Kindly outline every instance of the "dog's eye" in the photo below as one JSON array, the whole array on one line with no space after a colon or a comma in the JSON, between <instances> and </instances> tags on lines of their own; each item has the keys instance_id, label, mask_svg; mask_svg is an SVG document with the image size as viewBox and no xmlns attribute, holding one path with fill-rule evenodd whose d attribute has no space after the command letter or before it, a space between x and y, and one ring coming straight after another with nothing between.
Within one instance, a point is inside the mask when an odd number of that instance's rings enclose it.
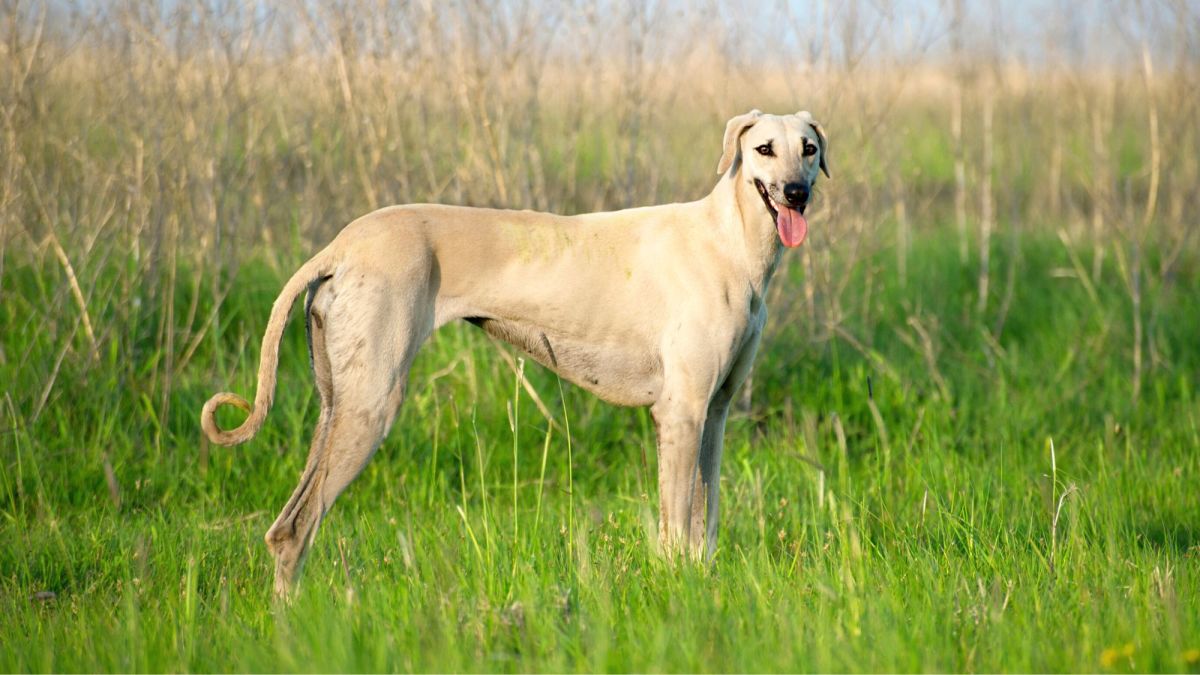
<instances>
[{"instance_id":1,"label":"dog's eye","mask_svg":"<svg viewBox=\"0 0 1200 675\"><path fill-rule=\"evenodd\" d=\"M755 150L761 155L769 157L774 156L772 146L769 142L756 147Z\"/></svg>"},{"instance_id":2,"label":"dog's eye","mask_svg":"<svg viewBox=\"0 0 1200 675\"><path fill-rule=\"evenodd\" d=\"M808 157L815 155L818 149L816 145L811 143L806 142L803 149L803 156Z\"/></svg>"}]
</instances>

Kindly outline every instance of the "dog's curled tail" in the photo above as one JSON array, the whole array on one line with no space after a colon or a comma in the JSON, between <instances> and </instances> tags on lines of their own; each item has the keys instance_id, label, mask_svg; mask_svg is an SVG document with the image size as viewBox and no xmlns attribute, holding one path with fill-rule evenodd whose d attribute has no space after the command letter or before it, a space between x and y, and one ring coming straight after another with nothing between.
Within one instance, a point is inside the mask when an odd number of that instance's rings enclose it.
<instances>
[{"instance_id":1,"label":"dog's curled tail","mask_svg":"<svg viewBox=\"0 0 1200 675\"><path fill-rule=\"evenodd\" d=\"M260 429L273 402L280 346L285 327L294 302L311 282L328 274L327 262L322 255L318 255L303 265L287 282L274 303L262 342L256 393L253 405L239 395L228 392L217 393L206 402L201 411L201 427L210 441L219 445L230 446L246 442L255 436ZM215 419L215 410L224 405L232 405L250 413L239 427L227 430L220 429Z\"/></svg>"}]
</instances>

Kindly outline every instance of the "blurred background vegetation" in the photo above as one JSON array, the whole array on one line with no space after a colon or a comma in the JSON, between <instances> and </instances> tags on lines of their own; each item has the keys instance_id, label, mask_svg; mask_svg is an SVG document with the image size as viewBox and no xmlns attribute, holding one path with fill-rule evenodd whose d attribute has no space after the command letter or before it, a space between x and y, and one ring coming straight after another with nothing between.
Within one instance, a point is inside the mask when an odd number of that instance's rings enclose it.
<instances>
[{"instance_id":1,"label":"blurred background vegetation","mask_svg":"<svg viewBox=\"0 0 1200 675\"><path fill-rule=\"evenodd\" d=\"M173 378L225 323L221 306L243 262L256 256L285 269L317 248L350 219L382 205L424 201L575 213L698 198L711 189L723 120L752 107L779 113L808 108L829 129L833 178L820 186L811 245L784 260L802 269L798 289L777 283L772 331L791 324L815 341L839 335L847 316L871 312L871 286L846 285L880 251L894 256L902 283L912 264L911 241L925 231L955 238L960 263L975 280L975 308L991 339L1002 341L1015 286L1030 272L1069 277L1092 293L1106 262L1114 262L1129 298L1131 338L1112 359L1132 375L1130 396L1137 397L1144 373L1163 362L1155 298L1169 287L1195 233L1200 139L1200 10L1191 2L859 2L778 3L746 11L735 3L415 2L25 2L9 0L0 13L0 289L28 332L58 336L27 353L0 352L4 369L37 369L47 386L5 392L25 415L60 394L42 371L53 362L84 378L93 353L116 350L128 368L145 367L133 335L153 334L153 375L140 380L165 417ZM1030 270L1017 253L1029 233L1047 234L1079 253L1065 269ZM32 297L14 288L12 269L44 269L44 283ZM1011 250L1006 267L992 262L996 249ZM137 316L159 325L129 328Z\"/></svg>"}]
</instances>

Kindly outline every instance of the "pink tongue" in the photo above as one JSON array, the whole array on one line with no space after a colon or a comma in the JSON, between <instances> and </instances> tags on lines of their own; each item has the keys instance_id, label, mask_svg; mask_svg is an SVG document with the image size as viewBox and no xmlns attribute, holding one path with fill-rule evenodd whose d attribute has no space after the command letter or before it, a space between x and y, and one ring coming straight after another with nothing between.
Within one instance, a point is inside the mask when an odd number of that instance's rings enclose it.
<instances>
[{"instance_id":1,"label":"pink tongue","mask_svg":"<svg viewBox=\"0 0 1200 675\"><path fill-rule=\"evenodd\" d=\"M778 232L783 244L789 248L799 246L806 238L808 226L805 218L799 211L785 207L778 206L777 226Z\"/></svg>"}]
</instances>

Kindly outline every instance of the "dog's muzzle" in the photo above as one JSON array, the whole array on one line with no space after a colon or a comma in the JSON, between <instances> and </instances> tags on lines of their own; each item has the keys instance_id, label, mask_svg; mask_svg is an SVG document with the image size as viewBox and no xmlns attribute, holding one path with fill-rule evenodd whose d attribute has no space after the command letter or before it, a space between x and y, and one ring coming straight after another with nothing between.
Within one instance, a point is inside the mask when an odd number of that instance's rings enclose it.
<instances>
[{"instance_id":1,"label":"dog's muzzle","mask_svg":"<svg viewBox=\"0 0 1200 675\"><path fill-rule=\"evenodd\" d=\"M754 185L776 225L779 236L783 244L788 247L798 247L807 236L807 222L803 214L806 207L809 194L808 186L801 183L787 183L784 188L784 198L782 203L774 198L767 187L759 179L754 179Z\"/></svg>"}]
</instances>

